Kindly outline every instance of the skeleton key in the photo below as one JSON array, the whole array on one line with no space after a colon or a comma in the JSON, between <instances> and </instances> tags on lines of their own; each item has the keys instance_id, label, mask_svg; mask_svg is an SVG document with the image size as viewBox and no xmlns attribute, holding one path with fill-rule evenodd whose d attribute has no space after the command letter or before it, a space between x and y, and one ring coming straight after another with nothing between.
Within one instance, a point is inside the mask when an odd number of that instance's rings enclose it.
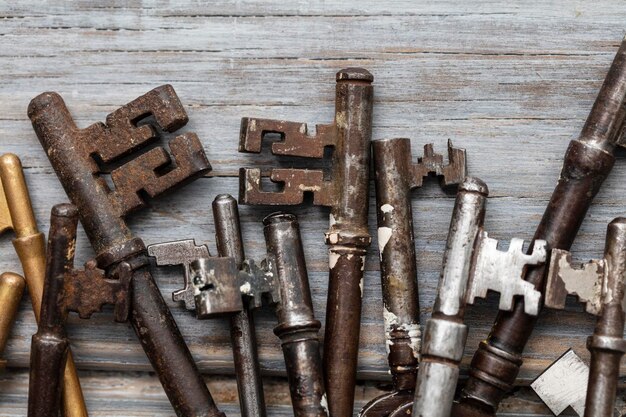
<instances>
[{"instance_id":1,"label":"skeleton key","mask_svg":"<svg viewBox=\"0 0 626 417\"><path fill-rule=\"evenodd\" d=\"M432 144L424 145L424 156L414 163L412 159L410 139L373 140L372 148L376 179L376 201L385 326L385 334L389 364L393 383L393 391L372 400L358 414L363 417L384 417L403 404L412 404L418 365L421 339L416 263L410 191L421 186L424 178L430 174L439 177L443 188L463 182L466 174L465 151L454 147L448 142L448 164L444 164L442 155L434 153Z\"/></svg>"},{"instance_id":2,"label":"skeleton key","mask_svg":"<svg viewBox=\"0 0 626 417\"><path fill-rule=\"evenodd\" d=\"M535 233L534 239L545 239L551 249L569 249L585 216L587 211L604 180L609 174L615 161L614 153L617 146L624 146L624 132L626 89L626 40L622 42L579 138L570 142L564 161L560 177L543 217ZM512 388L522 363L522 353L533 329L536 317L528 314L521 303L517 302L512 312L499 312L488 338L480 344L472 360L468 379L462 392L460 403L454 404L453 417L481 417L494 416L500 402ZM524 279L539 289L544 288L546 268L541 266L529 269Z\"/></svg>"},{"instance_id":3,"label":"skeleton key","mask_svg":"<svg viewBox=\"0 0 626 417\"><path fill-rule=\"evenodd\" d=\"M39 322L45 275L45 242L43 233L39 232L31 204L30 198L23 171L21 162L15 154L5 154L0 157L0 234L4 231L12 229L16 236L12 243L21 262L29 293L35 318ZM65 417L88 417L80 383L71 353L68 349L68 354L63 381L63 408Z\"/></svg>"},{"instance_id":4,"label":"skeleton key","mask_svg":"<svg viewBox=\"0 0 626 417\"><path fill-rule=\"evenodd\" d=\"M351 416L353 409L360 325L362 283L366 250L372 240L368 232L369 163L373 93L373 76L366 70L359 68L349 68L337 72L337 79L334 123L327 125L317 125L315 137L307 135L307 124L274 120L242 118L239 151L259 153L266 134L279 133L283 140L272 144L272 154L311 158L322 158L326 147L333 148L331 179L325 180L322 170L294 169L271 169L270 180L283 185L280 192L263 191L261 185L261 173L259 169L241 168L239 201L246 204L286 205L302 203L305 192L312 193L315 205L331 206L330 225L325 242L330 245L329 256L329 284L324 345L324 370L330 414L338 417Z\"/></svg>"},{"instance_id":5,"label":"skeleton key","mask_svg":"<svg viewBox=\"0 0 626 417\"><path fill-rule=\"evenodd\" d=\"M624 282L626 271L626 218L617 218L608 224L604 258L599 260L593 260L579 268L572 266L570 252L556 249L552 252L545 293L545 305L550 308L563 309L567 295L576 295L580 302L584 303L586 311L599 317L592 337L588 337L587 346L591 354L591 361L584 417L612 417L614 413L616 393L618 381L620 360L626 350L626 342L623 338L624 328Z\"/></svg>"},{"instance_id":6,"label":"skeleton key","mask_svg":"<svg viewBox=\"0 0 626 417\"><path fill-rule=\"evenodd\" d=\"M76 270L73 266L78 218L78 213L75 206L68 204L58 204L52 210L48 246L46 276L41 314L37 333L32 337L29 394L28 417L41 417L58 416L60 410L63 374L69 345L65 329L65 323L68 311L77 311L81 318L88 318L92 314L100 310L104 304L113 304L115 308L115 320L119 322L127 321L131 300L130 296L132 275L131 266L125 262L118 264L113 274L117 279L106 279L104 273L96 269L95 261L90 261L84 270Z\"/></svg>"},{"instance_id":7,"label":"skeleton key","mask_svg":"<svg viewBox=\"0 0 626 417\"><path fill-rule=\"evenodd\" d=\"M183 107L172 87L165 84L125 105L107 116L106 124L96 123L84 129L78 129L61 97L55 93L43 93L31 101L28 112L35 131L70 200L77 206L82 224L95 252L98 267L111 272L123 260L133 267L131 324L160 380L177 415L181 417L216 417L224 415L217 408L160 292L148 268L149 263L143 241L132 235L124 220L127 214L145 205L144 197L155 197L193 180L211 169L197 136L192 133L181 134L169 142L172 159L163 147L153 148L111 171L112 190L101 175L157 139L156 130L151 124L140 124L151 115L163 132L173 132L186 124L188 119Z\"/></svg>"},{"instance_id":8,"label":"skeleton key","mask_svg":"<svg viewBox=\"0 0 626 417\"><path fill-rule=\"evenodd\" d=\"M587 385L589 378L589 368L572 349L570 349L553 363L532 382L531 387L554 414L558 416L567 408L571 406L578 415L582 417L584 413L585 404L585 400L587 393Z\"/></svg>"},{"instance_id":9,"label":"skeleton key","mask_svg":"<svg viewBox=\"0 0 626 417\"><path fill-rule=\"evenodd\" d=\"M527 314L538 314L540 298L540 293L522 278L526 268L531 265L538 265L546 261L546 241L535 240L531 253L527 254L522 253L522 240L513 239L507 252L499 251L496 240L489 238L483 228L486 200L488 193L487 186L480 179L469 177L460 185L453 213L444 255L443 268L432 316L426 323L421 354L423 359L418 372L413 409L413 417L448 417L450 414L459 372L459 366L464 350L467 334L467 327L463 322L466 304L473 304L475 297L484 297L489 290L501 293L499 309L512 309L514 297L523 298Z\"/></svg>"},{"instance_id":10,"label":"skeleton key","mask_svg":"<svg viewBox=\"0 0 626 417\"><path fill-rule=\"evenodd\" d=\"M206 245L196 246L193 241L172 242L148 246L149 253L155 257L158 265L184 265L187 275L185 282L191 284L187 291L192 292L198 319L207 319L219 314L241 311L246 304L248 309L261 307L265 299L275 307L279 322L274 332L281 339L290 387L294 415L298 417L325 417L327 413L317 332L322 325L314 318L312 303L298 224L295 216L287 214L273 214L264 219L264 229L268 250L268 258L258 267L250 260L243 261L243 249L235 200L229 196L218 196L214 203L214 214L218 231L217 236L221 255L229 253L242 255L235 257L211 257ZM235 360L240 363L247 352L234 348ZM237 367L238 378L244 377L252 383L252 378L242 371L243 365ZM191 260L194 253L204 253L208 255ZM178 253L178 259L167 253L171 250L171 254ZM253 346L255 358L257 346Z\"/></svg>"},{"instance_id":11,"label":"skeleton key","mask_svg":"<svg viewBox=\"0 0 626 417\"><path fill-rule=\"evenodd\" d=\"M15 317L24 291L25 283L25 279L16 273L6 272L0 275L0 354L4 352ZM0 358L0 371L6 368L6 360Z\"/></svg>"}]
</instances>

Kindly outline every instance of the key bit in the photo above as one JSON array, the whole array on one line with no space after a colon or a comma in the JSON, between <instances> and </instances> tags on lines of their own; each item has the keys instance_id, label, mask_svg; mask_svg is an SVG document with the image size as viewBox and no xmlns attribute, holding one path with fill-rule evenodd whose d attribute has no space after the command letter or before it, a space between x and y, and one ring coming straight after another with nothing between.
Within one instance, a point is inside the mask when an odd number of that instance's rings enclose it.
<instances>
[{"instance_id":1,"label":"key bit","mask_svg":"<svg viewBox=\"0 0 626 417\"><path fill-rule=\"evenodd\" d=\"M95 252L97 265L109 275L124 261L132 266L132 311L130 322L154 368L178 417L220 417L224 415L218 410L170 312L149 270L145 245L141 239L133 236L124 219L128 214L146 205L147 200L170 191L202 176L211 168L197 136L192 133L181 134L169 141L169 151L157 144L161 132L175 132L187 123L188 118L180 100L171 85L163 85L139 97L109 114L105 123L96 123L84 129L79 129L60 95L52 92L43 93L31 101L28 111L34 130L71 202L77 206L81 222ZM104 178L109 173L112 186Z\"/></svg>"},{"instance_id":2,"label":"key bit","mask_svg":"<svg viewBox=\"0 0 626 417\"><path fill-rule=\"evenodd\" d=\"M46 260L44 235L38 229L20 159L15 154L5 154L0 157L0 234L9 230L14 230L15 236L12 242L16 252L21 262L35 318L39 322L45 276L45 268ZM65 417L87 417L87 411L71 352L68 353L63 382L63 408Z\"/></svg>"},{"instance_id":3,"label":"key bit","mask_svg":"<svg viewBox=\"0 0 626 417\"><path fill-rule=\"evenodd\" d=\"M411 203L411 190L422 186L425 177L438 177L441 185L446 191L462 182L466 174L466 150L453 147L448 140L448 163L444 162L443 156L434 152L433 144L424 145L424 154L415 161L412 156L410 139L402 138L372 141L372 154L374 163L381 277L383 296L387 356L394 390L372 400L358 414L363 417L388 417L392 411L404 404L412 405L421 345L421 335L413 218Z\"/></svg>"},{"instance_id":4,"label":"key bit","mask_svg":"<svg viewBox=\"0 0 626 417\"><path fill-rule=\"evenodd\" d=\"M69 344L65 329L65 322L69 311L78 312L81 318L88 318L105 304L113 304L115 308L115 319L119 322L127 321L129 312L132 271L130 265L125 262L120 263L115 272L116 279L107 279L102 271L96 270L95 261L88 262L85 270L74 269L73 264L75 251L78 214L76 207L69 204L60 204L53 207L52 212L48 244L46 278L41 315L37 332L32 338L29 396L28 417L45 417L58 414L61 406L62 381Z\"/></svg>"},{"instance_id":5,"label":"key bit","mask_svg":"<svg viewBox=\"0 0 626 417\"><path fill-rule=\"evenodd\" d=\"M524 285L523 274L527 265L540 265L546 261L546 241L536 240L530 252L526 256L521 250L523 245L521 240L513 240L507 252L499 251L495 240L489 238L483 228L488 190L486 184L477 178L467 177L459 188L452 218L444 255L443 268L432 316L426 323L421 351L423 359L417 379L413 409L413 416L450 417L459 371L459 367L464 351L468 329L463 322L466 304L473 303L475 297L483 297L490 291L501 291L500 308L511 308L513 297L523 297L527 311L538 314L539 292Z\"/></svg>"},{"instance_id":6,"label":"key bit","mask_svg":"<svg viewBox=\"0 0 626 417\"><path fill-rule=\"evenodd\" d=\"M229 313L258 308L267 303L275 310L279 322L274 332L281 339L290 386L294 415L298 417L323 417L327 415L317 332L321 326L320 322L314 319L312 303L298 223L294 215L280 213L271 215L264 219L264 229L267 246L267 258L257 266L254 261L241 259L243 252L236 201L228 195L220 195L213 203L220 253L235 255L231 257L210 256L208 248L202 244L202 249L192 240L162 243L148 246L148 253L156 258L157 265L182 265L186 274L185 282L190 284L185 291L193 293L197 318L202 319L210 318L218 314ZM238 378L245 378L248 383L260 385L260 380L244 371L242 352L235 350Z\"/></svg>"},{"instance_id":7,"label":"key bit","mask_svg":"<svg viewBox=\"0 0 626 417\"><path fill-rule=\"evenodd\" d=\"M305 193L313 194L313 204L331 207L330 227L326 235L326 243L330 245L329 258L329 282L324 353L325 383L329 394L328 402L330 413L337 416L347 416L353 412L361 310L361 292L366 250L371 242L368 230L369 167L373 93L373 77L367 70L360 68L347 68L337 73L334 123L317 125L315 135L309 135L307 125L303 123L253 118L242 118L239 148L240 152L260 153L265 137L271 134L280 134L281 141L272 143L271 150L274 155L323 159L325 150L332 151L330 174L326 179L323 170L290 168L273 168L268 177L281 188L277 192L263 190L261 170L253 168L240 168L240 180L239 201L244 204L289 205L302 203Z\"/></svg>"},{"instance_id":8,"label":"key bit","mask_svg":"<svg viewBox=\"0 0 626 417\"><path fill-rule=\"evenodd\" d=\"M626 263L626 218L617 218L608 225L604 255L603 259L593 260L577 268L573 267L570 252L563 250L554 250L552 255L546 283L546 307L560 309L564 308L566 295L574 295L584 304L587 312L598 316L594 333L587 341L587 347L591 353L591 358L584 413L585 417L612 417L614 412L620 362L626 350L626 342L623 338L624 326L624 302ZM580 385L576 390L583 391Z\"/></svg>"},{"instance_id":9,"label":"key bit","mask_svg":"<svg viewBox=\"0 0 626 417\"><path fill-rule=\"evenodd\" d=\"M583 417L587 387L587 382L589 378L589 368L571 348L545 370L531 383L531 387L554 414L558 416L570 406L579 416Z\"/></svg>"}]
</instances>

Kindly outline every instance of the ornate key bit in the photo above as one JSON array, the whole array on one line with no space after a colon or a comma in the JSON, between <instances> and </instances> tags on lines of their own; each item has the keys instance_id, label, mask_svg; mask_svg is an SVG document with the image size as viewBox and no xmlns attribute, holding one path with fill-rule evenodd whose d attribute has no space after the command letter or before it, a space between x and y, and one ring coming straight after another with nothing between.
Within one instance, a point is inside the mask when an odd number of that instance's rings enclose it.
<instances>
[{"instance_id":1,"label":"ornate key bit","mask_svg":"<svg viewBox=\"0 0 626 417\"><path fill-rule=\"evenodd\" d=\"M341 416L352 414L353 410L360 323L361 301L360 283L363 276L365 253L371 241L368 231L369 164L373 97L373 76L363 68L348 68L338 72L336 77L335 118L332 124L318 125L315 136L308 136L306 124L262 119L242 119L239 151L260 153L264 137L270 134L280 134L281 141L272 143L272 153L294 157L323 158L325 148L332 148L330 178L325 180L323 170L273 168L269 175L271 181L282 184L282 190L271 192L262 190L260 169L240 169L239 201L248 204L281 205L302 203L305 191L313 194L314 204L331 207L331 219L325 242L330 245L329 264L330 270L324 355L325 383L329 396L328 401L330 414Z\"/></svg>"},{"instance_id":2,"label":"ornate key bit","mask_svg":"<svg viewBox=\"0 0 626 417\"><path fill-rule=\"evenodd\" d=\"M567 408L571 406L578 415L582 417L584 412L587 389L587 383L589 376L589 368L572 349L570 349L553 363L531 383L531 387L554 414L558 416Z\"/></svg>"},{"instance_id":3,"label":"ornate key bit","mask_svg":"<svg viewBox=\"0 0 626 417\"><path fill-rule=\"evenodd\" d=\"M193 260L201 258L207 258L211 255L206 245L197 245L193 239L190 240L183 240L149 245L147 249L150 256L154 257L157 265L162 266L170 266L181 265L184 269L184 288L177 290L172 293L172 300L178 302L183 301L187 310L196 310L194 298L195 294L191 279L190 270L190 265Z\"/></svg>"},{"instance_id":4,"label":"ornate key bit","mask_svg":"<svg viewBox=\"0 0 626 417\"><path fill-rule=\"evenodd\" d=\"M70 200L78 206L81 222L95 252L98 267L109 272L122 262L127 262L133 266L131 323L145 352L158 374L164 389L178 416L203 415L215 417L224 415L217 408L168 308L147 266L146 248L142 240L131 233L124 218L128 213L145 205L144 197L154 197L196 179L211 169L197 137L189 132L177 137L168 143L171 155L163 148L153 148L138 156L134 154L152 145L158 139L156 126L165 132L173 132L185 125L188 119L183 107L171 86L165 85L153 90L108 115L106 124L97 123L85 129L79 129L59 94L50 92L41 94L31 101L28 111L35 132ZM111 171L112 188L101 175Z\"/></svg>"},{"instance_id":5,"label":"ornate key bit","mask_svg":"<svg viewBox=\"0 0 626 417\"><path fill-rule=\"evenodd\" d=\"M570 251L555 249L552 252L545 293L545 305L550 308L557 309L564 309L567 295L575 295L580 302L585 304L585 310L589 313L595 315L600 314L603 302L602 296L605 283L605 263L604 259L590 261L577 267L572 264Z\"/></svg>"},{"instance_id":6,"label":"ornate key bit","mask_svg":"<svg viewBox=\"0 0 626 417\"><path fill-rule=\"evenodd\" d=\"M411 188L421 187L423 183L423 178L429 175L434 175L440 178L442 186L456 185L462 182L466 175L466 154L464 149L456 148L452 147L452 142L448 139L448 164L444 165L442 155L434 152L432 143L424 145L424 153L413 166L413 174Z\"/></svg>"},{"instance_id":7,"label":"ornate key bit","mask_svg":"<svg viewBox=\"0 0 626 417\"><path fill-rule=\"evenodd\" d=\"M466 298L467 303L473 304L476 297L485 298L489 290L500 293L499 310L512 311L515 296L522 296L524 300L524 307L527 314L538 315L541 295L530 282L522 280L528 265L538 265L544 263L547 257L546 242L542 240L535 240L531 254L524 254L523 249L523 240L515 238L511 240L507 253L497 249L498 241L488 237L487 232L482 231L479 237L476 255Z\"/></svg>"},{"instance_id":8,"label":"ornate key bit","mask_svg":"<svg viewBox=\"0 0 626 417\"><path fill-rule=\"evenodd\" d=\"M275 304L281 301L275 279L275 270L271 261L266 259L261 262L260 268L253 260L245 260L243 263L243 268L240 274L241 285L240 286L241 293L248 299L249 305L253 308L260 308L264 301L270 304Z\"/></svg>"},{"instance_id":9,"label":"ornate key bit","mask_svg":"<svg viewBox=\"0 0 626 417\"><path fill-rule=\"evenodd\" d=\"M101 311L102 307L106 304L114 305L115 321L120 322L127 321L130 309L130 297L132 272L128 263L122 263L117 269L117 277L113 279L107 279L103 271L96 269L96 262L92 260L86 264L84 270L72 270L66 275L64 285L64 302L66 311L76 311L81 319L88 319L93 313Z\"/></svg>"}]
</instances>

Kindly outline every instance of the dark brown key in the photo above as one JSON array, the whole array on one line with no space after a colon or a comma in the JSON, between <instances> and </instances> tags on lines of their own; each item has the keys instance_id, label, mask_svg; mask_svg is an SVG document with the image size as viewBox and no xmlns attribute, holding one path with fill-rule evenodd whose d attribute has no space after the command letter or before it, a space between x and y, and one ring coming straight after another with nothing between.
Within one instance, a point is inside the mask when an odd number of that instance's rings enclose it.
<instances>
[{"instance_id":1,"label":"dark brown key","mask_svg":"<svg viewBox=\"0 0 626 417\"><path fill-rule=\"evenodd\" d=\"M326 417L327 413L317 332L322 325L314 317L305 261L296 217L288 214L276 214L268 216L264 221L268 257L258 266L250 260L244 260L237 206L235 199L227 195L219 195L213 205L220 255L233 254L235 257L211 257L206 245L196 245L193 240L163 243L149 246L148 251L155 258L158 265L182 265L185 270L185 288L175 293L183 300L193 299L197 317L203 319L227 313L236 313L261 307L265 300L270 302L278 316L278 324L273 331L281 340L289 381L294 415L298 417ZM233 345L238 381L250 392L262 392L259 371L251 372L249 368L259 364L250 362L252 358L257 358L256 347L247 345L240 334L232 338L239 341ZM245 338L253 338L254 329L250 328ZM237 326L231 326L233 334L237 331Z\"/></svg>"},{"instance_id":2,"label":"dark brown key","mask_svg":"<svg viewBox=\"0 0 626 417\"><path fill-rule=\"evenodd\" d=\"M197 136L192 133L181 134L169 142L170 154L162 147L155 147L129 160L137 152L157 141L156 126L165 132L173 132L185 125L189 120L172 86L164 85L153 90L125 105L107 116L106 124L96 123L84 129L77 128L61 97L55 93L43 93L30 102L28 113L38 137L69 198L78 208L80 219L95 252L98 267L110 273L122 262L128 262L133 269L131 315L130 321L177 415L181 417L215 417L224 415L217 408L162 296L148 268L149 264L143 240L133 236L125 221L126 214L144 206L146 197L155 197L200 177L211 169ZM103 175L109 171L113 188L108 185Z\"/></svg>"},{"instance_id":3,"label":"dark brown key","mask_svg":"<svg viewBox=\"0 0 626 417\"><path fill-rule=\"evenodd\" d=\"M579 138L570 142L559 180L543 217L535 233L534 239L545 239L551 249L569 249L595 196L614 165L614 154L616 146L623 146L623 132L626 113L625 105L626 95L626 40L622 42ZM537 317L524 313L524 302L517 302L513 311L499 313L487 340L481 343L472 360L469 378L462 392L460 404L455 405L452 413L454 417L494 416L500 402L511 389L521 366L523 349L529 339ZM529 268L524 278L539 290L543 290L547 268L543 266Z\"/></svg>"},{"instance_id":4,"label":"dark brown key","mask_svg":"<svg viewBox=\"0 0 626 417\"><path fill-rule=\"evenodd\" d=\"M412 160L410 139L377 140L372 142L372 155L375 171L377 219L385 325L385 336L389 365L392 377L393 391L372 400L362 409L359 415L365 417L386 417L402 404L412 404L420 352L421 336L415 249L411 200L411 191L422 186L423 178L429 175L437 176L443 188L452 188L462 182L466 173L466 157L465 150L452 147L448 142L448 164L444 164L443 156L434 152L432 144L424 145L424 155L415 162Z\"/></svg>"},{"instance_id":5,"label":"dark brown key","mask_svg":"<svg viewBox=\"0 0 626 417\"><path fill-rule=\"evenodd\" d=\"M261 173L259 169L244 168L240 169L240 190L239 201L244 204L291 205L303 203L304 192L312 194L314 204L331 207L330 225L325 242L330 245L329 264L330 269L324 347L324 369L330 415L336 417L350 416L353 412L361 312L361 292L366 250L372 240L368 232L369 171L373 94L373 76L363 68L349 68L337 72L335 119L332 124L317 125L314 137L307 134L307 125L303 123L251 118L242 119L239 150L243 152L260 153L264 137L270 134L279 134L282 140L271 144L272 153L276 155L310 158L323 158L326 148L333 148L330 179L325 179L323 170L273 168L270 174L271 181L281 184L282 188L279 192L262 191Z\"/></svg>"},{"instance_id":6,"label":"dark brown key","mask_svg":"<svg viewBox=\"0 0 626 417\"><path fill-rule=\"evenodd\" d=\"M594 334L587 340L587 346L591 353L591 359L584 417L612 417L614 413L620 361L626 350L626 342L623 338L624 328L624 282L626 271L626 218L617 218L608 225L604 257L578 267L572 265L570 252L563 250L553 250L547 280L545 295L545 306L551 308L564 309L566 295L574 295L585 304L587 312L598 316Z\"/></svg>"},{"instance_id":7,"label":"dark brown key","mask_svg":"<svg viewBox=\"0 0 626 417\"><path fill-rule=\"evenodd\" d=\"M113 304L115 308L115 321L120 322L126 321L129 315L131 299L130 295L132 274L131 267L126 261L119 263L112 274L116 279L107 279L102 271L96 269L95 261L88 262L84 270L74 269L73 264L75 250L78 213L75 206L68 204L61 204L53 207L49 235L43 300L38 330L32 339L29 390L28 417L41 417L58 416L61 406L62 383L69 346L65 328L65 322L69 311L78 312L81 318L88 318L107 304Z\"/></svg>"}]
</instances>

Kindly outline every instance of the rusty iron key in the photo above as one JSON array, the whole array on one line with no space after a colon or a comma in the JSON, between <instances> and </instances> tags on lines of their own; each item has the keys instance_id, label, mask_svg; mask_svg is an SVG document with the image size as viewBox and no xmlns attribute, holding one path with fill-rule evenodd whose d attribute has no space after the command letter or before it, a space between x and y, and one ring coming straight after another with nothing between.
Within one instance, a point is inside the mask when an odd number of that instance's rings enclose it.
<instances>
[{"instance_id":1,"label":"rusty iron key","mask_svg":"<svg viewBox=\"0 0 626 417\"><path fill-rule=\"evenodd\" d=\"M254 304L250 304L248 296L243 298L237 288L231 288L229 302L236 304L236 311L240 306L237 301L242 300L240 311L233 312L230 316L230 331L241 413L243 417L265 417L267 413L265 403L258 355L253 313ZM155 258L158 265L182 265L184 269L184 288L176 291L171 295L174 301L182 302L186 309L195 311L196 307L194 289L191 282L190 265L193 260L201 258L208 258L210 254L207 245L196 245L193 240L148 245L148 253ZM232 196L224 194L216 197L212 204L216 230L216 242L219 256L233 258L237 270L243 269L245 254L241 234L237 202Z\"/></svg>"},{"instance_id":2,"label":"rusty iron key","mask_svg":"<svg viewBox=\"0 0 626 417\"><path fill-rule=\"evenodd\" d=\"M363 417L385 417L402 405L413 403L421 340L416 262L411 201L411 190L422 186L424 176L433 175L439 177L442 188L446 188L460 184L466 176L466 150L455 148L448 142L448 164L444 164L443 156L434 152L432 144L424 145L424 155L414 163L411 154L411 144L408 138L372 141L372 157L374 161L378 231L387 354L394 390L372 400L358 414Z\"/></svg>"},{"instance_id":3,"label":"rusty iron key","mask_svg":"<svg viewBox=\"0 0 626 417\"><path fill-rule=\"evenodd\" d=\"M0 157L0 234L7 230L13 230L16 236L12 242L21 262L29 292L36 321L39 321L45 274L45 241L43 233L39 233L20 159L15 154L5 154ZM87 411L80 383L72 356L69 350L63 382L63 412L65 417L87 417Z\"/></svg>"},{"instance_id":4,"label":"rusty iron key","mask_svg":"<svg viewBox=\"0 0 626 417\"><path fill-rule=\"evenodd\" d=\"M133 236L124 219L127 214L144 206L146 197L154 197L196 179L211 169L199 140L195 134L187 133L177 136L168 143L171 155L162 147L155 147L129 160L132 155L158 140L155 127L144 122L151 116L163 132L173 132L185 125L189 119L173 88L167 84L155 89L125 105L107 116L106 124L96 123L84 129L78 129L62 98L56 93L44 93L31 100L28 113L38 137L69 198L78 208L80 219L95 252L98 267L108 272L113 271L120 262L127 262L133 267L131 315L130 321L177 415L181 417L215 417L224 415L217 408L162 296L149 270L149 263L144 243L141 239ZM108 185L103 175L111 169L110 173L113 189Z\"/></svg>"},{"instance_id":5,"label":"rusty iron key","mask_svg":"<svg viewBox=\"0 0 626 417\"><path fill-rule=\"evenodd\" d=\"M65 322L69 311L78 312L81 318L88 318L105 304L113 304L115 308L115 321L126 322L130 310L131 268L127 262L120 263L113 274L118 279L107 279L102 271L97 270L95 261L88 262L84 270L75 269L73 264L76 244L76 230L78 222L78 213L75 206L68 204L59 204L52 208L47 254L46 275L40 321L37 333L32 337L29 389L28 417L41 417L58 416L61 405L62 379L68 352L69 344L65 329Z\"/></svg>"},{"instance_id":6,"label":"rusty iron key","mask_svg":"<svg viewBox=\"0 0 626 417\"><path fill-rule=\"evenodd\" d=\"M623 338L624 328L624 281L626 277L626 218L617 218L609 224L607 230L605 250L603 259L593 260L577 268L572 265L569 251L556 249L552 251L545 292L545 305L550 308L561 309L565 308L565 299L567 295L575 295L584 304L587 312L598 316L594 333L586 342L591 355L588 384L584 417L612 417L614 412L620 361L626 350L626 342Z\"/></svg>"},{"instance_id":7,"label":"rusty iron key","mask_svg":"<svg viewBox=\"0 0 626 417\"><path fill-rule=\"evenodd\" d=\"M10 272L6 272L0 275L0 354L3 353L7 343L11 329L15 319L24 290L25 285L25 281L23 277L17 274ZM6 360L0 358L0 371L6 368Z\"/></svg>"},{"instance_id":8,"label":"rusty iron key","mask_svg":"<svg viewBox=\"0 0 626 417\"><path fill-rule=\"evenodd\" d=\"M626 94L626 38L622 43L611 66L579 138L571 141L566 154L558 183L535 234L534 239L545 239L551 249L569 249L595 196L614 165L615 159L614 153L617 146L624 146L623 137L626 112L625 106ZM481 417L494 416L500 402L513 386L521 365L523 349L529 339L537 317L524 312L524 302L517 302L513 312L505 311L499 313L487 340L480 343L471 362L469 377L462 391L460 403L454 404L453 417ZM528 269L525 279L539 290L543 290L547 269L544 265Z\"/></svg>"},{"instance_id":9,"label":"rusty iron key","mask_svg":"<svg viewBox=\"0 0 626 417\"><path fill-rule=\"evenodd\" d=\"M261 307L266 299L274 306L278 319L278 324L273 331L281 340L287 371L294 415L298 417L327 417L327 402L323 383L322 370L317 333L321 326L314 316L304 257L297 220L294 215L278 213L269 216L264 220L268 257L257 266L252 260L243 260L243 249L236 200L229 195L219 195L213 204L217 233L217 244L221 257L211 257L207 245L198 245L192 240L155 244L148 247L149 253L154 256L158 265L183 265L185 272L185 288L177 292L183 301L193 298L197 317L202 320L227 313L236 313ZM251 363L242 363L249 352L241 351L234 344L234 353L237 366L238 379L244 379L260 388L260 375L255 381L245 368ZM229 253L238 255L225 257ZM255 358L257 348L253 346Z\"/></svg>"},{"instance_id":10,"label":"rusty iron key","mask_svg":"<svg viewBox=\"0 0 626 417\"><path fill-rule=\"evenodd\" d=\"M473 304L476 297L485 298L490 290L500 293L499 309L508 311L512 310L516 298L523 298L527 315L537 315L539 311L540 295L533 285L523 280L524 271L530 266L545 263L547 255L545 241L536 240L529 253L524 255L522 239L513 238L507 251L498 250L498 240L490 238L483 228L488 190L486 184L477 178L467 177L459 187L451 222L443 262L443 267L432 315L425 327L421 352L422 361L418 373L412 415L416 417L446 417L450 415L459 373L459 366L464 351L468 328L463 321L467 304ZM390 415L395 417L408 414L406 406Z\"/></svg>"},{"instance_id":11,"label":"rusty iron key","mask_svg":"<svg viewBox=\"0 0 626 417\"><path fill-rule=\"evenodd\" d=\"M303 123L251 118L242 118L239 150L243 152L260 153L264 138L269 134L279 134L283 140L271 144L272 153L276 155L323 159L325 148L333 148L330 179L325 179L323 170L273 168L270 174L270 180L283 185L279 192L262 191L260 169L244 168L240 169L240 202L245 204L290 205L303 203L304 193L312 193L314 205L331 206L330 226L325 238L329 246L329 284L324 344L324 371L330 416L343 417L353 414L361 312L361 298L366 250L372 240L368 232L369 170L373 96L373 76L363 68L348 68L337 72L335 118L333 124L317 125L314 137L307 134L307 125Z\"/></svg>"}]
</instances>

